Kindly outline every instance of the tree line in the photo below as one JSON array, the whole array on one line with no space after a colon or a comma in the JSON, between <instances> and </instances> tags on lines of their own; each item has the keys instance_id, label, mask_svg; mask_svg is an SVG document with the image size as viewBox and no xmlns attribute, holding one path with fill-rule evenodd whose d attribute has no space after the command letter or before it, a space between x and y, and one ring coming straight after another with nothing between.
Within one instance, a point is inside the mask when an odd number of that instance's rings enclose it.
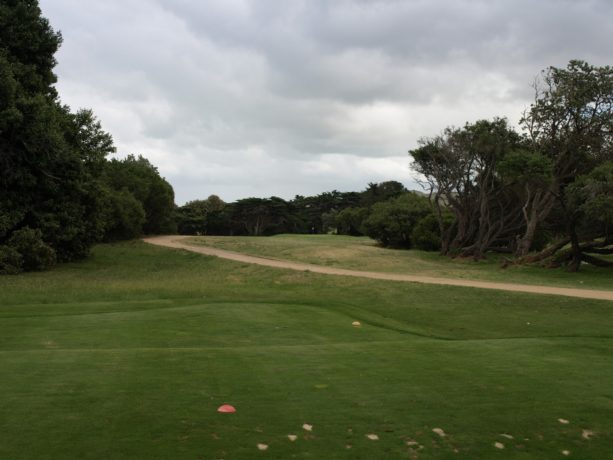
<instances>
[{"instance_id":1,"label":"tree line","mask_svg":"<svg viewBox=\"0 0 613 460\"><path fill-rule=\"evenodd\" d=\"M55 55L63 39L43 17L36 1L6 0L0 4L0 273L17 273L23 270L41 270L60 262L76 260L86 256L94 243L132 237L143 234L175 231L173 189L159 174L156 168L145 158L132 156L122 159L107 159L115 150L111 136L103 130L91 110L72 111L61 103L54 85L57 80L53 70L56 64Z\"/></svg>"},{"instance_id":2,"label":"tree line","mask_svg":"<svg viewBox=\"0 0 613 460\"><path fill-rule=\"evenodd\" d=\"M427 197L416 192L410 192L397 180L371 184L362 192L344 192L334 191L306 197L299 195L288 201L278 197L241 199L227 204L214 194L205 200L194 200L177 209L177 226L179 233L190 235L233 235L264 236L282 233L331 233L357 236L366 234L388 247L407 248L438 249L440 244L436 228L436 221Z\"/></svg>"}]
</instances>

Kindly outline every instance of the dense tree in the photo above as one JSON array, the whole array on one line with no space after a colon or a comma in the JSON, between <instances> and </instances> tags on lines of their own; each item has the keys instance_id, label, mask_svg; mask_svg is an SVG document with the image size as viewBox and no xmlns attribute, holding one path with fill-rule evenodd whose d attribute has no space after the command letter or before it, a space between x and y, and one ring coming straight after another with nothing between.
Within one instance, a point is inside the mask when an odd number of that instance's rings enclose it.
<instances>
[{"instance_id":1,"label":"dense tree","mask_svg":"<svg viewBox=\"0 0 613 460\"><path fill-rule=\"evenodd\" d=\"M613 254L613 161L609 161L595 168L588 174L579 177L566 191L566 196L568 203L566 211L572 213L572 219L577 222L576 229L578 237L582 242L580 246L581 260L598 266L613 266L611 262L598 258L598 254ZM564 255L560 258L564 261Z\"/></svg>"},{"instance_id":2,"label":"dense tree","mask_svg":"<svg viewBox=\"0 0 613 460\"><path fill-rule=\"evenodd\" d=\"M104 171L104 181L114 190L127 190L141 203L145 214L145 221L142 228L143 232L147 234L173 233L176 231L174 201L174 192L171 185L159 175L157 168L150 163L145 157L130 155L123 159L114 159L108 162Z\"/></svg>"},{"instance_id":3,"label":"dense tree","mask_svg":"<svg viewBox=\"0 0 613 460\"><path fill-rule=\"evenodd\" d=\"M365 207L349 207L341 211L338 215L336 220L337 224L338 233L354 236L359 236L365 233L363 226L364 220L368 217L370 210Z\"/></svg>"},{"instance_id":4,"label":"dense tree","mask_svg":"<svg viewBox=\"0 0 613 460\"><path fill-rule=\"evenodd\" d=\"M408 248L412 247L411 235L416 225L423 219L432 213L428 199L414 192L407 192L398 197L382 202L377 203L373 206L370 214L363 224L366 234L387 247Z\"/></svg>"},{"instance_id":5,"label":"dense tree","mask_svg":"<svg viewBox=\"0 0 613 460\"><path fill-rule=\"evenodd\" d=\"M325 192L318 195L309 197L297 196L292 200L291 205L293 212L297 219L297 223L298 227L297 232L302 233L326 233L327 229L323 221L323 216L334 210L338 211L346 206L346 195L334 189L332 192ZM355 199L355 195L351 194L351 198Z\"/></svg>"},{"instance_id":6,"label":"dense tree","mask_svg":"<svg viewBox=\"0 0 613 460\"><path fill-rule=\"evenodd\" d=\"M46 268L56 261L74 260L86 256L92 245L106 236L114 238L132 236L142 231L141 219L143 210L147 212L146 231L172 231L172 217L167 210L172 208L172 188L160 178L155 169L143 159L139 159L141 169L148 169L148 194L138 198L129 185L112 183L117 179L109 171L107 156L115 151L111 136L105 132L91 111L83 110L74 113L61 104L54 86L56 79L53 70L56 63L55 54L61 42L61 35L53 30L41 13L37 0L3 0L0 5L0 272L5 273Z\"/></svg>"},{"instance_id":7,"label":"dense tree","mask_svg":"<svg viewBox=\"0 0 613 460\"><path fill-rule=\"evenodd\" d=\"M71 115L68 109L60 104L53 86L56 80L53 70L55 63L54 55L61 42L61 37L42 16L36 1L2 1L0 9L0 165L2 172L0 179L0 243L8 241L13 233L27 227L40 232L42 240L52 247L60 261L82 257L87 254L90 246L100 238L105 224L98 217L102 205L98 188L94 180L99 171L95 164L95 154L103 156L109 152L109 145L101 139L94 139L95 121L86 111Z\"/></svg>"},{"instance_id":8,"label":"dense tree","mask_svg":"<svg viewBox=\"0 0 613 460\"><path fill-rule=\"evenodd\" d=\"M199 234L204 235L211 233L211 227L215 225L216 218L218 220L220 214L224 209L226 205L217 195L211 195L205 200L195 200L187 203L178 209L177 216L177 226L180 234L195 235Z\"/></svg>"},{"instance_id":9,"label":"dense tree","mask_svg":"<svg viewBox=\"0 0 613 460\"><path fill-rule=\"evenodd\" d=\"M522 204L522 214L525 226L516 239L515 255L519 257L525 256L534 246L539 223L542 223L551 211L555 203L554 196L550 191L553 184L553 168L551 159L537 151L525 150L520 149L509 154L499 163L498 170L505 184L511 187L515 195Z\"/></svg>"},{"instance_id":10,"label":"dense tree","mask_svg":"<svg viewBox=\"0 0 613 460\"><path fill-rule=\"evenodd\" d=\"M246 234L250 236L254 236L269 235L286 231L287 224L290 219L288 203L282 199L277 197L272 197L268 199L258 198L250 198L239 200L232 205L232 216L233 228L236 234Z\"/></svg>"},{"instance_id":11,"label":"dense tree","mask_svg":"<svg viewBox=\"0 0 613 460\"><path fill-rule=\"evenodd\" d=\"M413 167L424 179L439 227L442 253L482 258L492 247L508 246L522 225L521 207L509 188L501 178L499 167L506 157L522 147L522 141L519 135L509 127L506 120L498 118L492 121L482 120L472 124L466 124L464 128L447 128L440 136L422 139L418 148L409 152L414 159ZM448 209L454 216L453 226L446 225L444 216Z\"/></svg>"},{"instance_id":12,"label":"dense tree","mask_svg":"<svg viewBox=\"0 0 613 460\"><path fill-rule=\"evenodd\" d=\"M387 201L392 198L396 198L408 190L398 181L386 181L379 183L369 183L366 189L361 194L361 198L360 203L362 207L366 207L368 208L379 202Z\"/></svg>"},{"instance_id":13,"label":"dense tree","mask_svg":"<svg viewBox=\"0 0 613 460\"><path fill-rule=\"evenodd\" d=\"M347 227L347 213L338 221L337 217L343 216L343 211L349 208L363 208L367 210L360 213L365 214L376 203L386 201L407 191L401 183L394 181L388 181L380 183L369 183L367 189L361 192L340 192L336 190L309 197L297 196L290 203L293 227L290 231L297 233L326 233L335 229L340 233L356 235L363 233L358 229L359 225Z\"/></svg>"},{"instance_id":14,"label":"dense tree","mask_svg":"<svg viewBox=\"0 0 613 460\"><path fill-rule=\"evenodd\" d=\"M571 205L567 190L577 177L587 174L595 168L605 162L613 159L613 67L596 67L579 60L573 60L563 69L552 67L543 72L542 78L535 86L535 100L523 117L522 122L529 134L533 151L549 159L552 165L552 176L547 188L542 188L541 193L547 201L539 206L546 211L551 210L553 200L560 209L560 214L564 222L564 234L570 241L572 248L569 258L569 269L573 271L578 270L582 261L592 262L594 258L584 257L581 245L579 216ZM535 219L541 221L547 218L548 212L543 212Z\"/></svg>"},{"instance_id":15,"label":"dense tree","mask_svg":"<svg viewBox=\"0 0 613 460\"><path fill-rule=\"evenodd\" d=\"M107 188L105 191L105 211L104 216L106 224L104 238L107 241L130 239L138 237L143 234L143 228L146 218L145 211L141 202L129 191L125 188L118 190L114 190Z\"/></svg>"},{"instance_id":16,"label":"dense tree","mask_svg":"<svg viewBox=\"0 0 613 460\"><path fill-rule=\"evenodd\" d=\"M605 208L609 201L606 195L594 196L587 192L597 186L603 188L606 167L600 171L599 166L613 159L613 69L609 67L596 67L575 59L562 69L549 67L535 85L535 101L524 114L521 123L526 135L521 137L508 127L505 120L483 121L467 125L462 129L447 128L441 136L421 140L418 148L411 151L414 169L422 175L438 220L442 253L480 258L490 249L514 251L519 261L531 262L547 260L567 264L571 271L577 270L582 262L604 265L605 263L588 253L593 248L606 252L607 233L595 231L605 224L595 219L596 215L606 216ZM548 232L557 239L539 254L527 256L528 252L542 245L542 237ZM452 211L454 217L452 226L443 225L444 210ZM598 171L600 179L590 175L592 171ZM571 250L564 249L569 242Z\"/></svg>"}]
</instances>

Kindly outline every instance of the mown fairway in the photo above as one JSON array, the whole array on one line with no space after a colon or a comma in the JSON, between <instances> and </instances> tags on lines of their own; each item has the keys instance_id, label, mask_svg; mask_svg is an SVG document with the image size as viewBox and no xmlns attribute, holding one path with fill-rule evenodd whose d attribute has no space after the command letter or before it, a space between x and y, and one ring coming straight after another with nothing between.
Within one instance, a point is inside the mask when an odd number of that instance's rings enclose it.
<instances>
[{"instance_id":1,"label":"mown fairway","mask_svg":"<svg viewBox=\"0 0 613 460\"><path fill-rule=\"evenodd\" d=\"M98 246L91 260L58 268L51 272L0 278L0 459L198 459L309 458L313 459L478 458L564 458L609 459L613 448L613 302L334 277L248 266L180 251L169 250L136 243ZM237 414L217 414L216 408L225 402L236 406ZM301 428L304 423L313 425L311 433ZM289 433L299 436L295 443L287 439ZM258 451L258 443L268 445L267 451ZM362 328L351 327L355 320L362 322ZM378 440L367 439L366 434L377 434ZM445 438L431 431L442 428Z\"/></svg>"}]
</instances>

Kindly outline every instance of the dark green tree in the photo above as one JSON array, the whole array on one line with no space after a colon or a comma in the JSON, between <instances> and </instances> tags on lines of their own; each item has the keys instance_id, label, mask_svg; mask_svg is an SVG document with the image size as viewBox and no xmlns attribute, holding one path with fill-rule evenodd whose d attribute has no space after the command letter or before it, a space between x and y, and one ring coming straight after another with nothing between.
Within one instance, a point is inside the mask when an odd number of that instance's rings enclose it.
<instances>
[{"instance_id":1,"label":"dark green tree","mask_svg":"<svg viewBox=\"0 0 613 460\"><path fill-rule=\"evenodd\" d=\"M595 168L607 161L613 160L613 68L608 66L598 67L579 60L571 60L566 68L551 67L543 72L542 77L535 85L535 101L523 116L522 123L530 137L532 150L549 159L552 165L552 178L544 192L560 210L560 215L563 220L565 237L570 241L572 249L568 261L568 267L571 272L578 270L582 261L591 262L591 258L584 257L579 229L581 225L580 216L572 205L567 190L579 176L588 174ZM541 216L542 220L547 217L546 213Z\"/></svg>"},{"instance_id":2,"label":"dark green tree","mask_svg":"<svg viewBox=\"0 0 613 460\"><path fill-rule=\"evenodd\" d=\"M411 234L419 221L432 214L432 211L428 199L414 192L407 192L398 197L374 205L369 216L363 223L364 229L367 235L387 247L406 248L412 248Z\"/></svg>"},{"instance_id":3,"label":"dark green tree","mask_svg":"<svg viewBox=\"0 0 613 460\"><path fill-rule=\"evenodd\" d=\"M476 259L482 258L491 248L510 248L523 224L521 205L509 185L503 181L500 172L500 164L511 154L523 146L522 138L508 124L506 119L497 118L491 121L481 120L460 128L447 128L442 135L420 140L419 148L409 151L414 160L413 168L422 175L435 215L438 220L442 254L470 256ZM448 210L454 217L453 226L445 225L445 215Z\"/></svg>"},{"instance_id":4,"label":"dark green tree","mask_svg":"<svg viewBox=\"0 0 613 460\"><path fill-rule=\"evenodd\" d=\"M398 181L386 181L379 183L369 183L366 189L361 194L361 207L370 207L376 203L386 201L399 196L408 190Z\"/></svg>"},{"instance_id":5,"label":"dark green tree","mask_svg":"<svg viewBox=\"0 0 613 460\"><path fill-rule=\"evenodd\" d=\"M354 236L359 236L364 234L363 222L369 215L369 209L364 207L349 207L338 213L337 222L338 233Z\"/></svg>"},{"instance_id":6,"label":"dark green tree","mask_svg":"<svg viewBox=\"0 0 613 460\"><path fill-rule=\"evenodd\" d=\"M102 132L90 112L72 113L60 104L53 84L57 81L52 69L56 63L54 55L61 42L61 35L53 31L47 20L42 17L37 1L13 0L0 2L0 244L11 238L12 234L26 227L40 232L42 240L54 250L59 261L76 259L87 255L92 244L100 239L104 229L104 222L99 218L102 205L100 191L96 179L100 169L100 159L113 150L109 136Z\"/></svg>"},{"instance_id":7,"label":"dark green tree","mask_svg":"<svg viewBox=\"0 0 613 460\"><path fill-rule=\"evenodd\" d=\"M147 193L135 203L136 195L126 184L116 187L109 181L107 156L115 151L111 136L105 132L91 111L83 110L74 113L60 102L54 86L57 80L52 70L56 64L55 54L61 43L61 35L53 30L41 13L37 0L2 0L0 4L0 244L4 266L14 265L15 269L0 269L4 272L45 268L53 263L81 258L88 254L91 246L106 236L110 238L131 237L142 232L142 225L149 225L145 230L172 230L172 188L156 174L148 171ZM140 169L155 170L142 159ZM143 209L147 212L147 221L141 224Z\"/></svg>"},{"instance_id":8,"label":"dark green tree","mask_svg":"<svg viewBox=\"0 0 613 460\"><path fill-rule=\"evenodd\" d=\"M284 200L277 197L269 198L248 198L239 200L232 204L232 218L234 229L234 234L246 234L250 236L256 236L269 235L286 232L287 224L290 218L289 211L289 204Z\"/></svg>"},{"instance_id":9,"label":"dark green tree","mask_svg":"<svg viewBox=\"0 0 613 460\"><path fill-rule=\"evenodd\" d=\"M211 195L205 200L197 200L191 201L180 207L177 212L177 226L179 234L194 235L206 235L211 233L212 228L226 205L217 195Z\"/></svg>"},{"instance_id":10,"label":"dark green tree","mask_svg":"<svg viewBox=\"0 0 613 460\"><path fill-rule=\"evenodd\" d=\"M107 241L113 241L137 238L143 234L143 227L146 218L143 204L131 193L125 188L118 190L112 190L107 187L104 189L105 195L105 208L104 217L106 224L104 238Z\"/></svg>"},{"instance_id":11,"label":"dark green tree","mask_svg":"<svg viewBox=\"0 0 613 460\"><path fill-rule=\"evenodd\" d=\"M161 177L156 167L151 164L145 157L130 155L123 159L113 159L107 163L104 172L104 181L111 189L119 191L126 190L132 194L141 204L145 213L145 221L141 230L147 234L159 234L176 232L174 196L173 188L165 179Z\"/></svg>"},{"instance_id":12,"label":"dark green tree","mask_svg":"<svg viewBox=\"0 0 613 460\"><path fill-rule=\"evenodd\" d=\"M580 249L582 253L582 260L597 266L613 266L612 262L599 258L598 255L608 255L613 254L613 161L609 161L595 168L588 174L578 177L574 183L568 187L566 194L568 202L568 211L573 213L573 219L579 223L576 228L578 236L581 240Z\"/></svg>"}]
</instances>

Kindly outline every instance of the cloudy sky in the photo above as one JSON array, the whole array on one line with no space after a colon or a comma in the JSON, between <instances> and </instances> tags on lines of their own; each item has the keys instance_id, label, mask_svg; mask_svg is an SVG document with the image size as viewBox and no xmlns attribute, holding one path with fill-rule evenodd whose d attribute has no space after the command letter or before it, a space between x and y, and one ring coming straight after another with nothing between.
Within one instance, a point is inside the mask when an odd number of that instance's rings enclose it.
<instances>
[{"instance_id":1,"label":"cloudy sky","mask_svg":"<svg viewBox=\"0 0 613 460\"><path fill-rule=\"evenodd\" d=\"M565 66L569 59L580 58L597 65L612 65L613 2L607 0L127 0L39 0L44 14L65 39L58 57L58 87L63 102L74 108L92 108L107 131L112 132L120 157L129 153L144 154L174 187L178 204L215 193L227 201L250 196L290 198L333 190L363 190L367 183L395 179L414 189L407 151L415 146L419 137L437 135L444 127L502 115L515 125L534 94L530 86L538 72L548 66Z\"/></svg>"}]
</instances>

